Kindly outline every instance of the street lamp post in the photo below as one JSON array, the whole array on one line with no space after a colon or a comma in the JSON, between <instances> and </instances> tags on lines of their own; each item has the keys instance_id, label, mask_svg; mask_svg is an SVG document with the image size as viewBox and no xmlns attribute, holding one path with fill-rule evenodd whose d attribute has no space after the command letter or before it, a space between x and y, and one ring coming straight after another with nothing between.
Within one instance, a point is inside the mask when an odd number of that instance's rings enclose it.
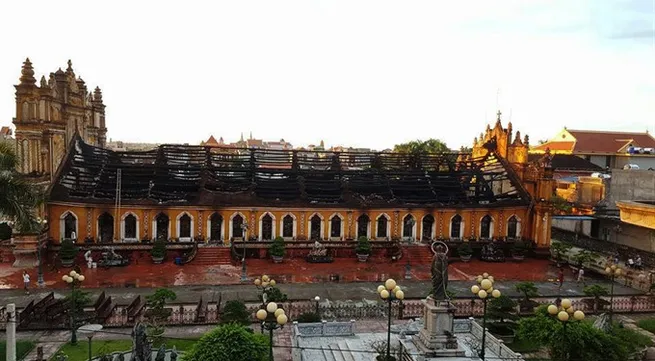
<instances>
[{"instance_id":1,"label":"street lamp post","mask_svg":"<svg viewBox=\"0 0 655 361\"><path fill-rule=\"evenodd\" d=\"M388 319L387 340L387 344L386 361L391 361L390 348L390 335L392 308L392 301L402 301L404 298L404 293L401 289L393 279L387 279L384 285L378 285L377 291L380 297L388 303Z\"/></svg>"},{"instance_id":2,"label":"street lamp post","mask_svg":"<svg viewBox=\"0 0 655 361\"><path fill-rule=\"evenodd\" d=\"M610 279L611 283L610 288L610 304L609 321L610 325L612 324L613 310L614 283L617 276L622 275L623 271L621 268L616 265L611 265L604 270Z\"/></svg>"},{"instance_id":3,"label":"street lamp post","mask_svg":"<svg viewBox=\"0 0 655 361\"><path fill-rule=\"evenodd\" d=\"M487 273L482 274L484 275L478 275L476 280L478 284L472 286L471 289L472 293L478 297L483 300L483 313L482 336L482 344L479 353L480 358L484 361L485 359L486 328L487 304L488 300L488 296L490 293L492 297L497 298L501 296L501 292L497 289L493 289L494 282L494 278Z\"/></svg>"},{"instance_id":4,"label":"street lamp post","mask_svg":"<svg viewBox=\"0 0 655 361\"><path fill-rule=\"evenodd\" d=\"M80 327L78 330L82 335L86 335L88 339L88 351L89 361L91 361L93 357L92 354L92 339L96 332L98 332L102 330L103 326L99 324L88 324Z\"/></svg>"},{"instance_id":5,"label":"street lamp post","mask_svg":"<svg viewBox=\"0 0 655 361\"><path fill-rule=\"evenodd\" d=\"M278 305L274 302L270 302L263 308L257 311L256 315L257 319L261 321L262 325L262 334L264 329L269 330L269 344L270 348L269 355L269 360L272 361L274 360L273 355L273 331L281 328L287 323L288 319L283 309L278 307Z\"/></svg>"},{"instance_id":6,"label":"street lamp post","mask_svg":"<svg viewBox=\"0 0 655 361\"><path fill-rule=\"evenodd\" d=\"M315 313L320 316L319 313L319 306L320 298L318 295L314 297L315 305Z\"/></svg>"},{"instance_id":7,"label":"street lamp post","mask_svg":"<svg viewBox=\"0 0 655 361\"><path fill-rule=\"evenodd\" d=\"M254 284L257 288L261 290L262 307L265 308L267 303L267 291L272 287L276 286L276 281L267 275L262 275L262 277L255 279ZM263 334L264 328L263 323L261 329Z\"/></svg>"},{"instance_id":8,"label":"street lamp post","mask_svg":"<svg viewBox=\"0 0 655 361\"><path fill-rule=\"evenodd\" d=\"M62 278L63 281L70 285L71 289L71 308L70 312L71 314L70 318L71 322L71 345L77 345L76 324L76 317L75 313L76 303L75 288L81 286L81 282L85 281L85 277L73 270L68 275L64 275Z\"/></svg>"},{"instance_id":9,"label":"street lamp post","mask_svg":"<svg viewBox=\"0 0 655 361\"><path fill-rule=\"evenodd\" d=\"M42 249L43 245L39 234L37 241L37 246L38 270L37 287L44 287L45 285L43 274L43 268ZM42 219L38 218L37 221L41 227L41 231L47 224L47 219Z\"/></svg>"},{"instance_id":10,"label":"street lamp post","mask_svg":"<svg viewBox=\"0 0 655 361\"><path fill-rule=\"evenodd\" d=\"M585 318L585 314L579 310L575 310L572 306L572 302L568 299L563 299L561 302L561 306L554 305L552 304L548 306L547 310L550 315L556 317L556 319L562 322L563 328L562 330L563 334L562 340L567 340L566 333L567 325L571 320L571 314L574 321L581 321ZM568 347L566 347L565 359L569 359L568 351Z\"/></svg>"}]
</instances>

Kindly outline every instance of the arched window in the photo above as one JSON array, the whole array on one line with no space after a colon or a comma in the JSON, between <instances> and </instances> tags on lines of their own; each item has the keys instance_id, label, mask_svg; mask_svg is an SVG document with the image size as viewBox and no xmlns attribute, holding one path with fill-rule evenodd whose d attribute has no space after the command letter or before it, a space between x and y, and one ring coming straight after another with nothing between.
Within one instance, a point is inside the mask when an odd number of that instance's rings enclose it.
<instances>
[{"instance_id":1,"label":"arched window","mask_svg":"<svg viewBox=\"0 0 655 361\"><path fill-rule=\"evenodd\" d=\"M181 239L190 240L192 236L192 222L191 218L188 214L184 213L183 215L179 217L179 238Z\"/></svg>"},{"instance_id":2,"label":"arched window","mask_svg":"<svg viewBox=\"0 0 655 361\"><path fill-rule=\"evenodd\" d=\"M291 215L287 215L283 218L282 233L282 237L285 238L290 238L294 237L294 219Z\"/></svg>"},{"instance_id":3,"label":"arched window","mask_svg":"<svg viewBox=\"0 0 655 361\"><path fill-rule=\"evenodd\" d=\"M98 219L98 229L99 241L103 243L113 242L114 236L114 220L113 216L106 212L103 212Z\"/></svg>"},{"instance_id":4,"label":"arched window","mask_svg":"<svg viewBox=\"0 0 655 361\"><path fill-rule=\"evenodd\" d=\"M403 222L403 238L413 238L414 236L414 228L416 223L414 217L410 214L409 214L404 217Z\"/></svg>"},{"instance_id":5,"label":"arched window","mask_svg":"<svg viewBox=\"0 0 655 361\"><path fill-rule=\"evenodd\" d=\"M22 119L25 120L29 120L30 118L30 106L28 102L23 102L22 105Z\"/></svg>"},{"instance_id":6,"label":"arched window","mask_svg":"<svg viewBox=\"0 0 655 361\"><path fill-rule=\"evenodd\" d=\"M136 217L132 214L128 214L126 217L125 215L123 229L124 230L123 239L134 240L138 239L137 238L137 221Z\"/></svg>"},{"instance_id":7,"label":"arched window","mask_svg":"<svg viewBox=\"0 0 655 361\"><path fill-rule=\"evenodd\" d=\"M218 241L222 240L223 235L222 234L223 219L221 215L217 213L213 213L211 217L210 218L210 228L209 226L210 232L210 241Z\"/></svg>"},{"instance_id":8,"label":"arched window","mask_svg":"<svg viewBox=\"0 0 655 361\"><path fill-rule=\"evenodd\" d=\"M68 212L64 218L63 221L64 229L63 238L66 239L77 239L77 220L76 216L69 212Z\"/></svg>"},{"instance_id":9,"label":"arched window","mask_svg":"<svg viewBox=\"0 0 655 361\"><path fill-rule=\"evenodd\" d=\"M268 213L263 216L261 220L262 234L262 239L265 240L272 240L273 238L273 220L270 214L269 215Z\"/></svg>"},{"instance_id":10,"label":"arched window","mask_svg":"<svg viewBox=\"0 0 655 361\"><path fill-rule=\"evenodd\" d=\"M483 239L487 239L491 238L492 219L489 215L485 215L481 220L480 227L480 238Z\"/></svg>"},{"instance_id":11,"label":"arched window","mask_svg":"<svg viewBox=\"0 0 655 361\"><path fill-rule=\"evenodd\" d=\"M518 238L519 236L519 224L518 220L516 216L512 216L508 219L507 224L507 237L510 238Z\"/></svg>"},{"instance_id":12,"label":"arched window","mask_svg":"<svg viewBox=\"0 0 655 361\"><path fill-rule=\"evenodd\" d=\"M237 214L232 219L232 232L233 238L243 238L244 236L244 231L243 227L244 221L243 217L241 215Z\"/></svg>"},{"instance_id":13,"label":"arched window","mask_svg":"<svg viewBox=\"0 0 655 361\"><path fill-rule=\"evenodd\" d=\"M340 216L336 215L331 218L330 223L330 228L331 226L330 233L330 237L333 238L340 238L341 236L342 220Z\"/></svg>"},{"instance_id":14,"label":"arched window","mask_svg":"<svg viewBox=\"0 0 655 361\"><path fill-rule=\"evenodd\" d=\"M384 238L388 237L388 220L385 214L379 216L376 223L377 223L376 228L376 237L379 238Z\"/></svg>"},{"instance_id":15,"label":"arched window","mask_svg":"<svg viewBox=\"0 0 655 361\"><path fill-rule=\"evenodd\" d=\"M450 238L457 239L463 238L462 237L462 228L462 217L459 215L455 215L451 220L451 231Z\"/></svg>"},{"instance_id":16,"label":"arched window","mask_svg":"<svg viewBox=\"0 0 655 361\"><path fill-rule=\"evenodd\" d=\"M422 223L422 240L432 240L433 236L433 228L435 221L434 217L431 215L427 215L423 218Z\"/></svg>"},{"instance_id":17,"label":"arched window","mask_svg":"<svg viewBox=\"0 0 655 361\"><path fill-rule=\"evenodd\" d=\"M322 239L321 234L321 230L322 220L317 213L310 220L310 240L318 240Z\"/></svg>"},{"instance_id":18,"label":"arched window","mask_svg":"<svg viewBox=\"0 0 655 361\"><path fill-rule=\"evenodd\" d=\"M357 238L364 237L369 237L368 228L370 220L368 216L365 214L363 214L358 217L357 222Z\"/></svg>"},{"instance_id":19,"label":"arched window","mask_svg":"<svg viewBox=\"0 0 655 361\"><path fill-rule=\"evenodd\" d=\"M155 217L156 227L156 233L155 231L156 239L159 240L168 241L169 237L169 218L165 213L160 213Z\"/></svg>"}]
</instances>

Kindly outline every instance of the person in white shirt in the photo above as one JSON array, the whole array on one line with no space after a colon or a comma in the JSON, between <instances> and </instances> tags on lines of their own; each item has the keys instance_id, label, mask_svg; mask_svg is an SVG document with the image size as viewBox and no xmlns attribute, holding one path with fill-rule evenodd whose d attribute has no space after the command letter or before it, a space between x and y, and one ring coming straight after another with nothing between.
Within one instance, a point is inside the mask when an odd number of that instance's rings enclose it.
<instances>
[{"instance_id":1,"label":"person in white shirt","mask_svg":"<svg viewBox=\"0 0 655 361\"><path fill-rule=\"evenodd\" d=\"M30 278L29 274L25 271L24 270L23 275L24 287L26 294L29 294L29 288Z\"/></svg>"},{"instance_id":2,"label":"person in white shirt","mask_svg":"<svg viewBox=\"0 0 655 361\"><path fill-rule=\"evenodd\" d=\"M581 267L578 272L578 276L577 281L578 283L582 282L584 285L584 269Z\"/></svg>"}]
</instances>

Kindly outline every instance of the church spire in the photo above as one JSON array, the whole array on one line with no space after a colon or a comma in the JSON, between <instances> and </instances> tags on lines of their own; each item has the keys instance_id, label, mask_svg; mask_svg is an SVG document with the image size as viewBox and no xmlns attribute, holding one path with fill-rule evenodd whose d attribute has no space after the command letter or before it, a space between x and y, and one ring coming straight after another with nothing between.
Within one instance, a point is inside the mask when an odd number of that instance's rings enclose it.
<instances>
[{"instance_id":1,"label":"church spire","mask_svg":"<svg viewBox=\"0 0 655 361\"><path fill-rule=\"evenodd\" d=\"M72 62L70 59L67 62L67 68L66 73L73 73Z\"/></svg>"},{"instance_id":2,"label":"church spire","mask_svg":"<svg viewBox=\"0 0 655 361\"><path fill-rule=\"evenodd\" d=\"M102 103L102 94L101 89L97 86L94 91L94 101Z\"/></svg>"},{"instance_id":3,"label":"church spire","mask_svg":"<svg viewBox=\"0 0 655 361\"><path fill-rule=\"evenodd\" d=\"M27 58L26 58L21 71L20 84L23 85L34 85L36 84L36 80L34 77L34 72L31 61Z\"/></svg>"}]
</instances>

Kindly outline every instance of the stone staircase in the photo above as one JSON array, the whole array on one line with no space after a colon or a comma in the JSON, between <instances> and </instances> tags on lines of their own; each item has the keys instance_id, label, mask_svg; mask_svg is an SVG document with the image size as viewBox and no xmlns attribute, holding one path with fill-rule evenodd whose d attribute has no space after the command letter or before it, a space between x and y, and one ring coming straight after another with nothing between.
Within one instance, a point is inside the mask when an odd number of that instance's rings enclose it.
<instances>
[{"instance_id":1,"label":"stone staircase","mask_svg":"<svg viewBox=\"0 0 655 361\"><path fill-rule=\"evenodd\" d=\"M429 264L432 262L433 254L429 245L408 245L403 248L405 255L411 264Z\"/></svg>"},{"instance_id":2,"label":"stone staircase","mask_svg":"<svg viewBox=\"0 0 655 361\"><path fill-rule=\"evenodd\" d=\"M220 265L227 265L231 264L231 252L229 247L199 247L196 255L194 259L191 263L197 265L205 265L209 266Z\"/></svg>"}]
</instances>

